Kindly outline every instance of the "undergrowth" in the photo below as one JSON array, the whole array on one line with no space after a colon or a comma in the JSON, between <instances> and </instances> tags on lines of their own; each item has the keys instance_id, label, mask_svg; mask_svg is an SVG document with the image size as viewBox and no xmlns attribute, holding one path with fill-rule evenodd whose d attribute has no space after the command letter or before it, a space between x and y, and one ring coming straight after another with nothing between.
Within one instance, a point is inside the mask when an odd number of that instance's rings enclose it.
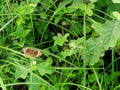
<instances>
[{"instance_id":1,"label":"undergrowth","mask_svg":"<svg viewBox=\"0 0 120 90\"><path fill-rule=\"evenodd\" d=\"M119 73L120 67L119 65L120 61L120 9L120 0L1 0L0 3L0 89L3 90L119 90L120 88L120 71ZM38 55L42 52L42 56Z\"/></svg>"}]
</instances>

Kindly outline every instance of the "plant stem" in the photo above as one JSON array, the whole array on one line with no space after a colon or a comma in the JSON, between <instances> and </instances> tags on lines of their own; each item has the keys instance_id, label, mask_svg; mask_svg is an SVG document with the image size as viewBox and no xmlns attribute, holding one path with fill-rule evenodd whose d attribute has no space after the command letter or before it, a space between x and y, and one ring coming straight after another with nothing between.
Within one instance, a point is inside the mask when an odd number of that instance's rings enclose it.
<instances>
[{"instance_id":1,"label":"plant stem","mask_svg":"<svg viewBox=\"0 0 120 90\"><path fill-rule=\"evenodd\" d=\"M112 79L114 82L114 48L112 48ZM112 84L112 88L114 84L114 83L113 81Z\"/></svg>"},{"instance_id":2,"label":"plant stem","mask_svg":"<svg viewBox=\"0 0 120 90\"><path fill-rule=\"evenodd\" d=\"M86 68L86 21L85 23L86 13L86 5L85 8L83 21L83 26L84 38L84 52L83 50L84 57L83 64L83 68ZM84 73L83 84L83 86L86 86L86 69L85 69L83 73Z\"/></svg>"},{"instance_id":3,"label":"plant stem","mask_svg":"<svg viewBox=\"0 0 120 90\"><path fill-rule=\"evenodd\" d=\"M98 75L97 74L94 68L95 67L92 67L93 69L94 74L96 78L99 88L99 90L102 90L101 84L100 84Z\"/></svg>"}]
</instances>

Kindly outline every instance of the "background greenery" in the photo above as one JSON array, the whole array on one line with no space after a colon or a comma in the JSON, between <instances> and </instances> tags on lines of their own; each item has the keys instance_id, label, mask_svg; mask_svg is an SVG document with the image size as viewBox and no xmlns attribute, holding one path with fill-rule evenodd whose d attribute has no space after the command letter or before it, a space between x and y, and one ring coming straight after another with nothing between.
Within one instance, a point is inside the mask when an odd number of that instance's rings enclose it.
<instances>
[{"instance_id":1,"label":"background greenery","mask_svg":"<svg viewBox=\"0 0 120 90\"><path fill-rule=\"evenodd\" d=\"M120 88L120 71L119 73L120 67L119 65L120 61L119 57L120 51L120 0L0 0L0 86L1 90L119 90ZM42 56L35 59L28 57L22 53L22 48L29 47L34 48L42 52L43 54Z\"/></svg>"}]
</instances>

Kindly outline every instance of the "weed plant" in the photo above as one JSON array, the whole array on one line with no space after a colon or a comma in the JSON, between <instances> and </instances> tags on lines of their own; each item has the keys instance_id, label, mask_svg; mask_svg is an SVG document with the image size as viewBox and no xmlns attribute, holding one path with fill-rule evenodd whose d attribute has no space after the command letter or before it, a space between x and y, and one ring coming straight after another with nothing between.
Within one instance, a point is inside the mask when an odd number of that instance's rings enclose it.
<instances>
[{"instance_id":1,"label":"weed plant","mask_svg":"<svg viewBox=\"0 0 120 90\"><path fill-rule=\"evenodd\" d=\"M118 0L0 0L0 89L3 90L120 90L120 64L119 66L120 60L120 1ZM42 56L37 53L42 53ZM35 57L32 55L38 55Z\"/></svg>"}]
</instances>

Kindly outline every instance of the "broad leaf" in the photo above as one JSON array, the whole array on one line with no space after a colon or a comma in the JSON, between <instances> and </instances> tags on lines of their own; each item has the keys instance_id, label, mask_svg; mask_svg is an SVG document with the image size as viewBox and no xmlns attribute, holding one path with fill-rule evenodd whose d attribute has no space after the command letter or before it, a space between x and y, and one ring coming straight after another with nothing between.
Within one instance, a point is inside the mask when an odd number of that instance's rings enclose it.
<instances>
[{"instance_id":1,"label":"broad leaf","mask_svg":"<svg viewBox=\"0 0 120 90\"><path fill-rule=\"evenodd\" d=\"M105 49L108 49L110 47L115 47L116 43L120 36L120 20L115 20L113 21L107 22L103 25L102 32L102 36L101 37L103 41L103 45Z\"/></svg>"},{"instance_id":2,"label":"broad leaf","mask_svg":"<svg viewBox=\"0 0 120 90\"><path fill-rule=\"evenodd\" d=\"M50 87L52 85L48 83L48 82L38 75L34 73L30 73L30 78L29 76L27 80L25 81L30 82L32 83L28 85L29 89L27 90L40 90L40 85L44 85L48 87Z\"/></svg>"},{"instance_id":3,"label":"broad leaf","mask_svg":"<svg viewBox=\"0 0 120 90\"><path fill-rule=\"evenodd\" d=\"M38 70L38 72L41 74L39 75L51 74L56 70L51 66L52 62L52 59L51 58L47 58L47 60L38 64L36 64L36 66Z\"/></svg>"},{"instance_id":4,"label":"broad leaf","mask_svg":"<svg viewBox=\"0 0 120 90\"><path fill-rule=\"evenodd\" d=\"M87 49L86 48L87 51L86 52L87 56L86 61L88 65L93 65L99 61L100 60L100 56L101 58L104 54L103 53L102 43L100 39L98 38L91 38L87 40L87 47L86 45Z\"/></svg>"},{"instance_id":5,"label":"broad leaf","mask_svg":"<svg viewBox=\"0 0 120 90\"><path fill-rule=\"evenodd\" d=\"M25 66L19 65L20 66L16 68L15 74L15 78L18 79L19 78L26 79L27 76L30 71L30 70L29 66Z\"/></svg>"}]
</instances>

